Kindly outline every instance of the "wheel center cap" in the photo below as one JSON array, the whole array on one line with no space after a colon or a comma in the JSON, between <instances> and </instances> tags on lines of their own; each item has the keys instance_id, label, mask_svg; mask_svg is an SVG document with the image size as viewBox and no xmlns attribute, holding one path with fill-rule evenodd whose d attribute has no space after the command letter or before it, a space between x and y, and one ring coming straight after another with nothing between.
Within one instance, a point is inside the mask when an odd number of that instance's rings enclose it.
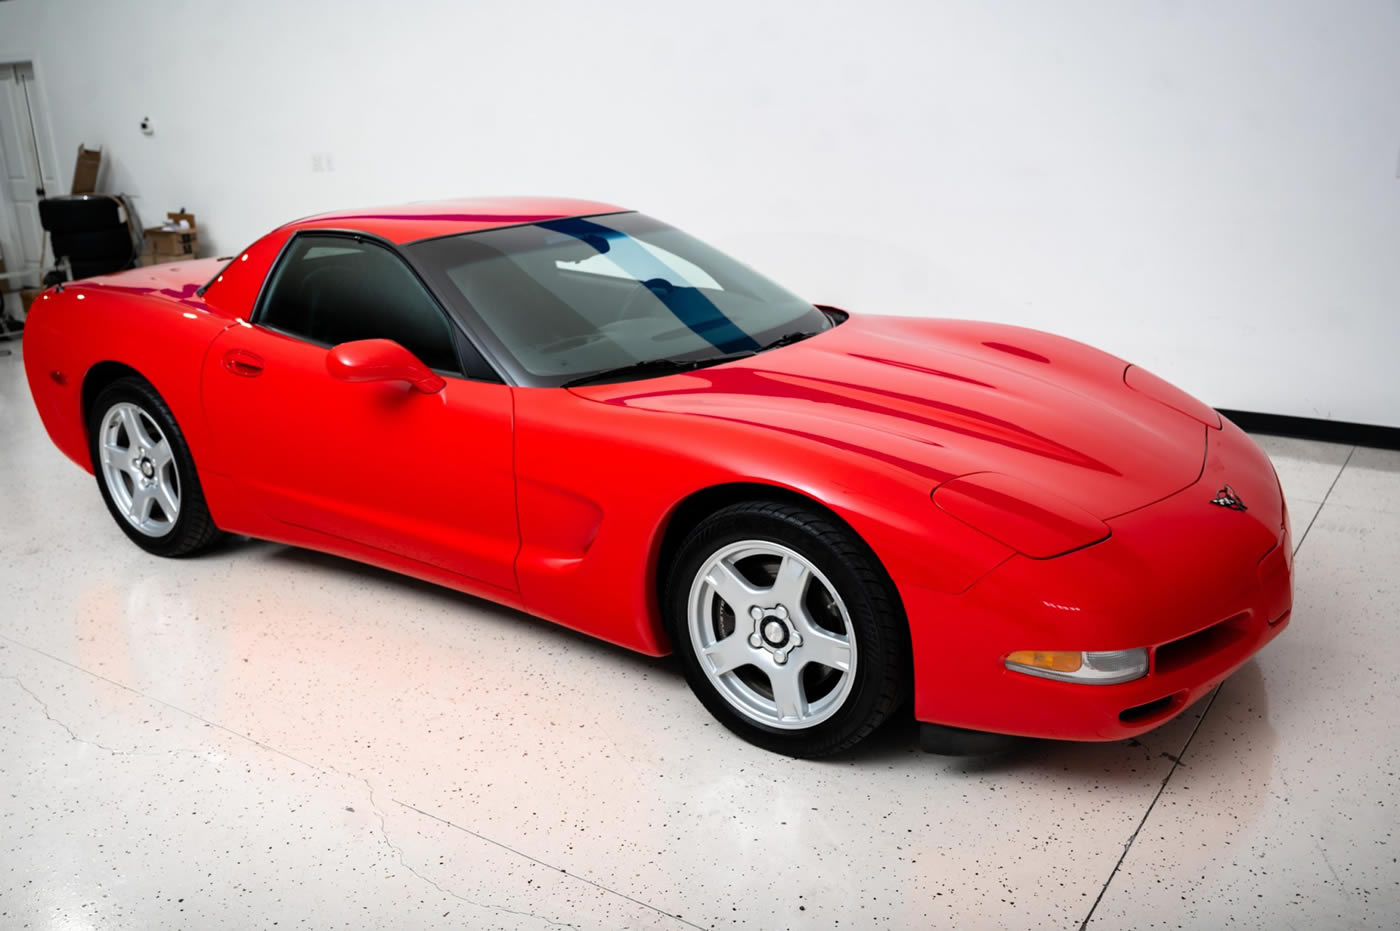
<instances>
[{"instance_id":1,"label":"wheel center cap","mask_svg":"<svg viewBox=\"0 0 1400 931\"><path fill-rule=\"evenodd\" d=\"M761 633L764 640L770 647L779 648L786 644L789 638L788 628L780 619L772 616L765 618L761 626Z\"/></svg>"},{"instance_id":2,"label":"wheel center cap","mask_svg":"<svg viewBox=\"0 0 1400 931\"><path fill-rule=\"evenodd\" d=\"M772 657L773 661L780 665L786 663L789 652L802 645L802 638L798 630L790 625L788 608L780 604L770 608L755 605L750 608L749 615L754 624L753 632L748 635L748 644L755 650L766 650Z\"/></svg>"},{"instance_id":3,"label":"wheel center cap","mask_svg":"<svg viewBox=\"0 0 1400 931\"><path fill-rule=\"evenodd\" d=\"M152 463L149 459L142 459L139 464L139 468L141 472L145 477L150 478L154 477L154 467Z\"/></svg>"}]
</instances>

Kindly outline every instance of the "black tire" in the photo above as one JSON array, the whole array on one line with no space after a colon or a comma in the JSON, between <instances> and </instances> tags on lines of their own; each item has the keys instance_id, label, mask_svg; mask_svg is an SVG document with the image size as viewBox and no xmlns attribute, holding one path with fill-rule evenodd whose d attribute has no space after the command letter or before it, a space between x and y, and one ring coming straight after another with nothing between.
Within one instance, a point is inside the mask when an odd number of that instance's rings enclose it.
<instances>
[{"instance_id":1,"label":"black tire","mask_svg":"<svg viewBox=\"0 0 1400 931\"><path fill-rule=\"evenodd\" d=\"M73 281L110 274L134 267L134 259L113 259L98 261L85 261L71 262L72 276Z\"/></svg>"},{"instance_id":2,"label":"black tire","mask_svg":"<svg viewBox=\"0 0 1400 931\"><path fill-rule=\"evenodd\" d=\"M76 195L59 195L41 200L38 206L42 227L52 234L80 233L88 230L125 226L121 217L122 204L114 195L102 194L80 194Z\"/></svg>"},{"instance_id":3,"label":"black tire","mask_svg":"<svg viewBox=\"0 0 1400 931\"><path fill-rule=\"evenodd\" d=\"M202 493L194 462L182 433L167 405L151 385L142 378L131 376L114 381L99 393L87 413L90 455L100 493L115 522L132 541L148 552L165 557L181 557L193 555L214 545L223 535L213 521ZM107 484L100 452L103 421L107 412L122 402L137 405L151 420L170 446L179 489L178 515L169 531L160 536L150 536L132 524L118 507Z\"/></svg>"},{"instance_id":4,"label":"black tire","mask_svg":"<svg viewBox=\"0 0 1400 931\"><path fill-rule=\"evenodd\" d=\"M124 225L112 228L52 235L51 240L54 255L75 261L96 262L126 261L133 257L135 251L129 230Z\"/></svg>"},{"instance_id":5,"label":"black tire","mask_svg":"<svg viewBox=\"0 0 1400 931\"><path fill-rule=\"evenodd\" d=\"M816 508L778 501L750 501L727 506L702 521L686 538L673 561L663 593L664 621L690 686L712 715L737 735L770 751L806 759L844 752L870 735L906 701L912 681L909 629L896 590L874 553L847 525ZM796 552L825 576L846 606L858 656L849 693L830 717L807 728L781 729L760 723L736 709L709 678L697 656L689 628L688 611L692 583L707 561L723 547L745 540L771 541Z\"/></svg>"}]
</instances>

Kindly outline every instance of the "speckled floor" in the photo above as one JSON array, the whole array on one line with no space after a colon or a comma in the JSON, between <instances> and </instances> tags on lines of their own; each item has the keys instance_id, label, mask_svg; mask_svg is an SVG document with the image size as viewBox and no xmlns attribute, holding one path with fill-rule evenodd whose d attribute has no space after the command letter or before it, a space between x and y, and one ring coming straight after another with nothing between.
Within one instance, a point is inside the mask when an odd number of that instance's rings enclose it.
<instances>
[{"instance_id":1,"label":"speckled floor","mask_svg":"<svg viewBox=\"0 0 1400 931\"><path fill-rule=\"evenodd\" d=\"M142 554L111 524L91 480L51 447L31 407L17 355L0 358L0 475L7 479L0 533L0 928L314 927L627 928L1045 928L1395 927L1400 921L1400 732L1393 722L1400 695L1400 453L1263 437L1284 479L1298 539L1297 601L1291 630L1189 713L1139 741L1101 745L1035 744L993 760L952 760L918 753L912 725L890 727L856 756L825 763L788 761L740 743L708 718L671 662L644 659L464 596L322 555L246 540L194 561L166 561Z\"/></svg>"}]
</instances>

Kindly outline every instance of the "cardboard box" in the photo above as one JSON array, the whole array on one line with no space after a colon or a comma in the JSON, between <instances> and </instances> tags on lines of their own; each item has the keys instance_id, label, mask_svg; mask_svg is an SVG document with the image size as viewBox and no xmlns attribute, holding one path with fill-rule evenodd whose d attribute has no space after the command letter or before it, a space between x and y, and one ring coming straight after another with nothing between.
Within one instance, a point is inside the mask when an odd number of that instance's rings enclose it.
<instances>
[{"instance_id":1,"label":"cardboard box","mask_svg":"<svg viewBox=\"0 0 1400 931\"><path fill-rule=\"evenodd\" d=\"M158 255L194 257L198 250L198 234L193 231L170 231L157 228L150 228L145 231L146 250Z\"/></svg>"},{"instance_id":2,"label":"cardboard box","mask_svg":"<svg viewBox=\"0 0 1400 931\"><path fill-rule=\"evenodd\" d=\"M101 148L89 149L81 143L78 148L77 159L74 171L72 189L72 194L92 193L96 192L98 178L101 162Z\"/></svg>"},{"instance_id":3,"label":"cardboard box","mask_svg":"<svg viewBox=\"0 0 1400 931\"><path fill-rule=\"evenodd\" d=\"M193 254L180 254L172 255L155 253L147 249L138 256L138 265L142 267L176 262L193 260L197 257Z\"/></svg>"},{"instance_id":4,"label":"cardboard box","mask_svg":"<svg viewBox=\"0 0 1400 931\"><path fill-rule=\"evenodd\" d=\"M41 289L29 289L28 288L20 290L21 304L26 318L31 306L41 293Z\"/></svg>"},{"instance_id":5,"label":"cardboard box","mask_svg":"<svg viewBox=\"0 0 1400 931\"><path fill-rule=\"evenodd\" d=\"M190 228L182 230L169 230L158 227L149 228L144 231L145 243L145 252L170 260L187 259L196 258L198 251L198 232L193 214L185 212L168 212L169 223L177 223L181 220L188 221Z\"/></svg>"}]
</instances>

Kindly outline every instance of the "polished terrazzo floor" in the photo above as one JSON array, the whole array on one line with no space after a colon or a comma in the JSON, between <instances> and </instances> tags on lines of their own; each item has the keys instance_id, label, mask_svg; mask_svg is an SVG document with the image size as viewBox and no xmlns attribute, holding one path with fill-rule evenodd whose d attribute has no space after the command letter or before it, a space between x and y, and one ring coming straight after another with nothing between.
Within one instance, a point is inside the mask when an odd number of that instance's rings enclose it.
<instances>
[{"instance_id":1,"label":"polished terrazzo floor","mask_svg":"<svg viewBox=\"0 0 1400 931\"><path fill-rule=\"evenodd\" d=\"M59 455L41 431L15 354L0 360L0 767L0 928L330 927L575 928L1133 928L1396 928L1400 918L1400 593L1400 453L1262 437L1287 488L1298 545L1295 616L1289 631L1188 714L1137 741L1096 745L1033 743L999 759L955 760L918 753L912 725L890 727L858 754L832 762L796 762L747 746L710 721L672 662L635 656L477 600L331 557L245 540L193 561L162 561L133 547L110 521L90 477Z\"/></svg>"}]
</instances>

